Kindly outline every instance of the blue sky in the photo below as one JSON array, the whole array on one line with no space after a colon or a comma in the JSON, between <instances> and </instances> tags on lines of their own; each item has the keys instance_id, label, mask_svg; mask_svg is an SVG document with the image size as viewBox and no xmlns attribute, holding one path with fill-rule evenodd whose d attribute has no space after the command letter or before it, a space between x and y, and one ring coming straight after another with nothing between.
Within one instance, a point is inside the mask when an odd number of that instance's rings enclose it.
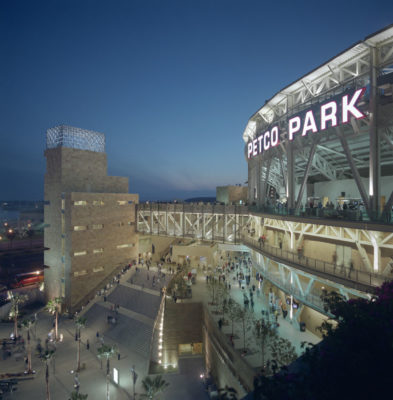
<instances>
[{"instance_id":1,"label":"blue sky","mask_svg":"<svg viewBox=\"0 0 393 400\"><path fill-rule=\"evenodd\" d=\"M130 192L140 194L141 199L162 200L215 194L215 187L219 185L243 183L247 180L247 164L245 160L242 133L249 117L268 99L282 88L364 37L393 22L393 1L329 1L280 2L215 0L182 1L68 0L29 1L1 0L0 5L0 199L43 199L44 151L46 129L61 123L102 132L106 134L109 174L130 177Z\"/></svg>"}]
</instances>

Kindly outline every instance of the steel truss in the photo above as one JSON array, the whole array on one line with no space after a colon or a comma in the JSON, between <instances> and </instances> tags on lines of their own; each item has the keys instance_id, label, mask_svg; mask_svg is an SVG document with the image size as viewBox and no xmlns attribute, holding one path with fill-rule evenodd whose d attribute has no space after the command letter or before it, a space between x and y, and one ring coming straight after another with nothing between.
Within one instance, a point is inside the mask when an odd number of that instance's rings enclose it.
<instances>
[{"instance_id":1,"label":"steel truss","mask_svg":"<svg viewBox=\"0 0 393 400\"><path fill-rule=\"evenodd\" d=\"M187 204L176 204L164 203L162 204L139 204L137 214L137 227L138 231L148 234L154 234L178 237L189 237L201 240L205 240L234 243L240 243L240 239L243 231L251 218L246 207L238 206L207 205Z\"/></svg>"},{"instance_id":2,"label":"steel truss","mask_svg":"<svg viewBox=\"0 0 393 400\"><path fill-rule=\"evenodd\" d=\"M312 240L350 246L355 244L361 258L362 264L354 267L364 271L381 274L391 277L391 261L384 266L381 261L381 253L389 254L393 254L393 233L345 227L332 226L305 222L296 222L264 217L253 216L250 226L252 231L255 231L255 237L260 237L268 231L266 230L281 231L288 244L288 248L296 253L298 249L303 247L303 243L306 238ZM370 257L366 249L372 249L373 257Z\"/></svg>"},{"instance_id":3,"label":"steel truss","mask_svg":"<svg viewBox=\"0 0 393 400\"><path fill-rule=\"evenodd\" d=\"M393 98L393 26L368 37L367 38L285 88L274 96L250 118L242 137L246 143L276 125L281 129L281 144L249 160L249 201L261 207L276 199L269 198L268 187L272 185L281 196L287 198L288 206L292 209L300 207L300 198L298 194L304 191L306 183L342 179L354 179L370 218L374 219L381 212L380 187L381 166L385 168L384 175L393 175L393 114L392 110ZM288 141L287 122L290 117L320 104L350 89L355 89L366 86L367 90L359 106L367 117L360 119L352 119L347 124L303 137L299 135L292 141ZM383 213L390 211L393 204L393 191L386 201ZM369 188L364 188L360 176L369 178Z\"/></svg>"},{"instance_id":4,"label":"steel truss","mask_svg":"<svg viewBox=\"0 0 393 400\"><path fill-rule=\"evenodd\" d=\"M321 297L324 290L330 291L334 290L342 295L347 299L355 297L366 298L370 299L370 295L364 293L344 286L340 284L315 276L281 263L275 261L256 251L251 250L251 254L253 265L261 275L285 293L293 296L296 300L300 302L300 306L297 310L293 317L293 321L297 324L299 323L298 319L300 316L304 305L308 306L327 316L332 316L325 309Z\"/></svg>"}]
</instances>

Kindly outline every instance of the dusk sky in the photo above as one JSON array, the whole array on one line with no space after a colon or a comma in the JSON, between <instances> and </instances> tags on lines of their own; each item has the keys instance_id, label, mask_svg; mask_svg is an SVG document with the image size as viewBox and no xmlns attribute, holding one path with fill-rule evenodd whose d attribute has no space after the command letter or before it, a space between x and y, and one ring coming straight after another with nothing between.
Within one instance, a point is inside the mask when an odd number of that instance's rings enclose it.
<instances>
[{"instance_id":1,"label":"dusk sky","mask_svg":"<svg viewBox=\"0 0 393 400\"><path fill-rule=\"evenodd\" d=\"M142 200L163 200L201 196L215 196L215 186L242 183L248 179L242 134L249 117L276 92L369 34L393 23L393 1L278 1L164 0L47 0L0 0L0 200L27 199L43 199L43 180L45 169L44 147L46 129L63 123L106 134L109 174L130 177L130 193L139 193Z\"/></svg>"}]
</instances>

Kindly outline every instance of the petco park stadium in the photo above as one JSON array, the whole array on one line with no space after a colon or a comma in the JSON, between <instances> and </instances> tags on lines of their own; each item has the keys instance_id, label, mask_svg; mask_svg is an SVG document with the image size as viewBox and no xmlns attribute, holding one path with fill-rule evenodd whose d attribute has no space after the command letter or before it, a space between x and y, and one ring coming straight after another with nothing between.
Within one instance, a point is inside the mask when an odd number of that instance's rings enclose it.
<instances>
[{"instance_id":1,"label":"petco park stadium","mask_svg":"<svg viewBox=\"0 0 393 400\"><path fill-rule=\"evenodd\" d=\"M252 265L252 275L258 279L261 290L271 303L275 301L288 305L288 318L293 329L304 328L318 336L317 328L328 314L321 300L321 293L334 290L349 299L358 297L369 298L377 286L393 278L393 222L392 217L393 187L393 25L364 39L279 91L251 116L243 133L245 158L248 164L248 184L247 205L240 201L224 201L225 204L171 204L138 204L137 230L151 239L157 250L160 236L174 236L182 242L182 248L177 250L178 243L172 237L171 252L181 251L192 266L203 262L195 253L195 246L206 244L218 260L227 251L248 252Z\"/></svg>"}]
</instances>

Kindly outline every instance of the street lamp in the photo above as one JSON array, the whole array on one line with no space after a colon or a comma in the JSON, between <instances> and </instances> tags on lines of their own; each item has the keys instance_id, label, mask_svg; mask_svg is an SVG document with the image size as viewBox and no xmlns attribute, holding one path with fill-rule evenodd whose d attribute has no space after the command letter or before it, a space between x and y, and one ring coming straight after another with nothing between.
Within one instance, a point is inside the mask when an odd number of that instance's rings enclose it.
<instances>
[{"instance_id":1,"label":"street lamp","mask_svg":"<svg viewBox=\"0 0 393 400\"><path fill-rule=\"evenodd\" d=\"M135 365L134 364L130 370L131 371L131 375L133 383L133 400L135 400L135 387L138 376L138 374L137 374L135 369Z\"/></svg>"}]
</instances>

